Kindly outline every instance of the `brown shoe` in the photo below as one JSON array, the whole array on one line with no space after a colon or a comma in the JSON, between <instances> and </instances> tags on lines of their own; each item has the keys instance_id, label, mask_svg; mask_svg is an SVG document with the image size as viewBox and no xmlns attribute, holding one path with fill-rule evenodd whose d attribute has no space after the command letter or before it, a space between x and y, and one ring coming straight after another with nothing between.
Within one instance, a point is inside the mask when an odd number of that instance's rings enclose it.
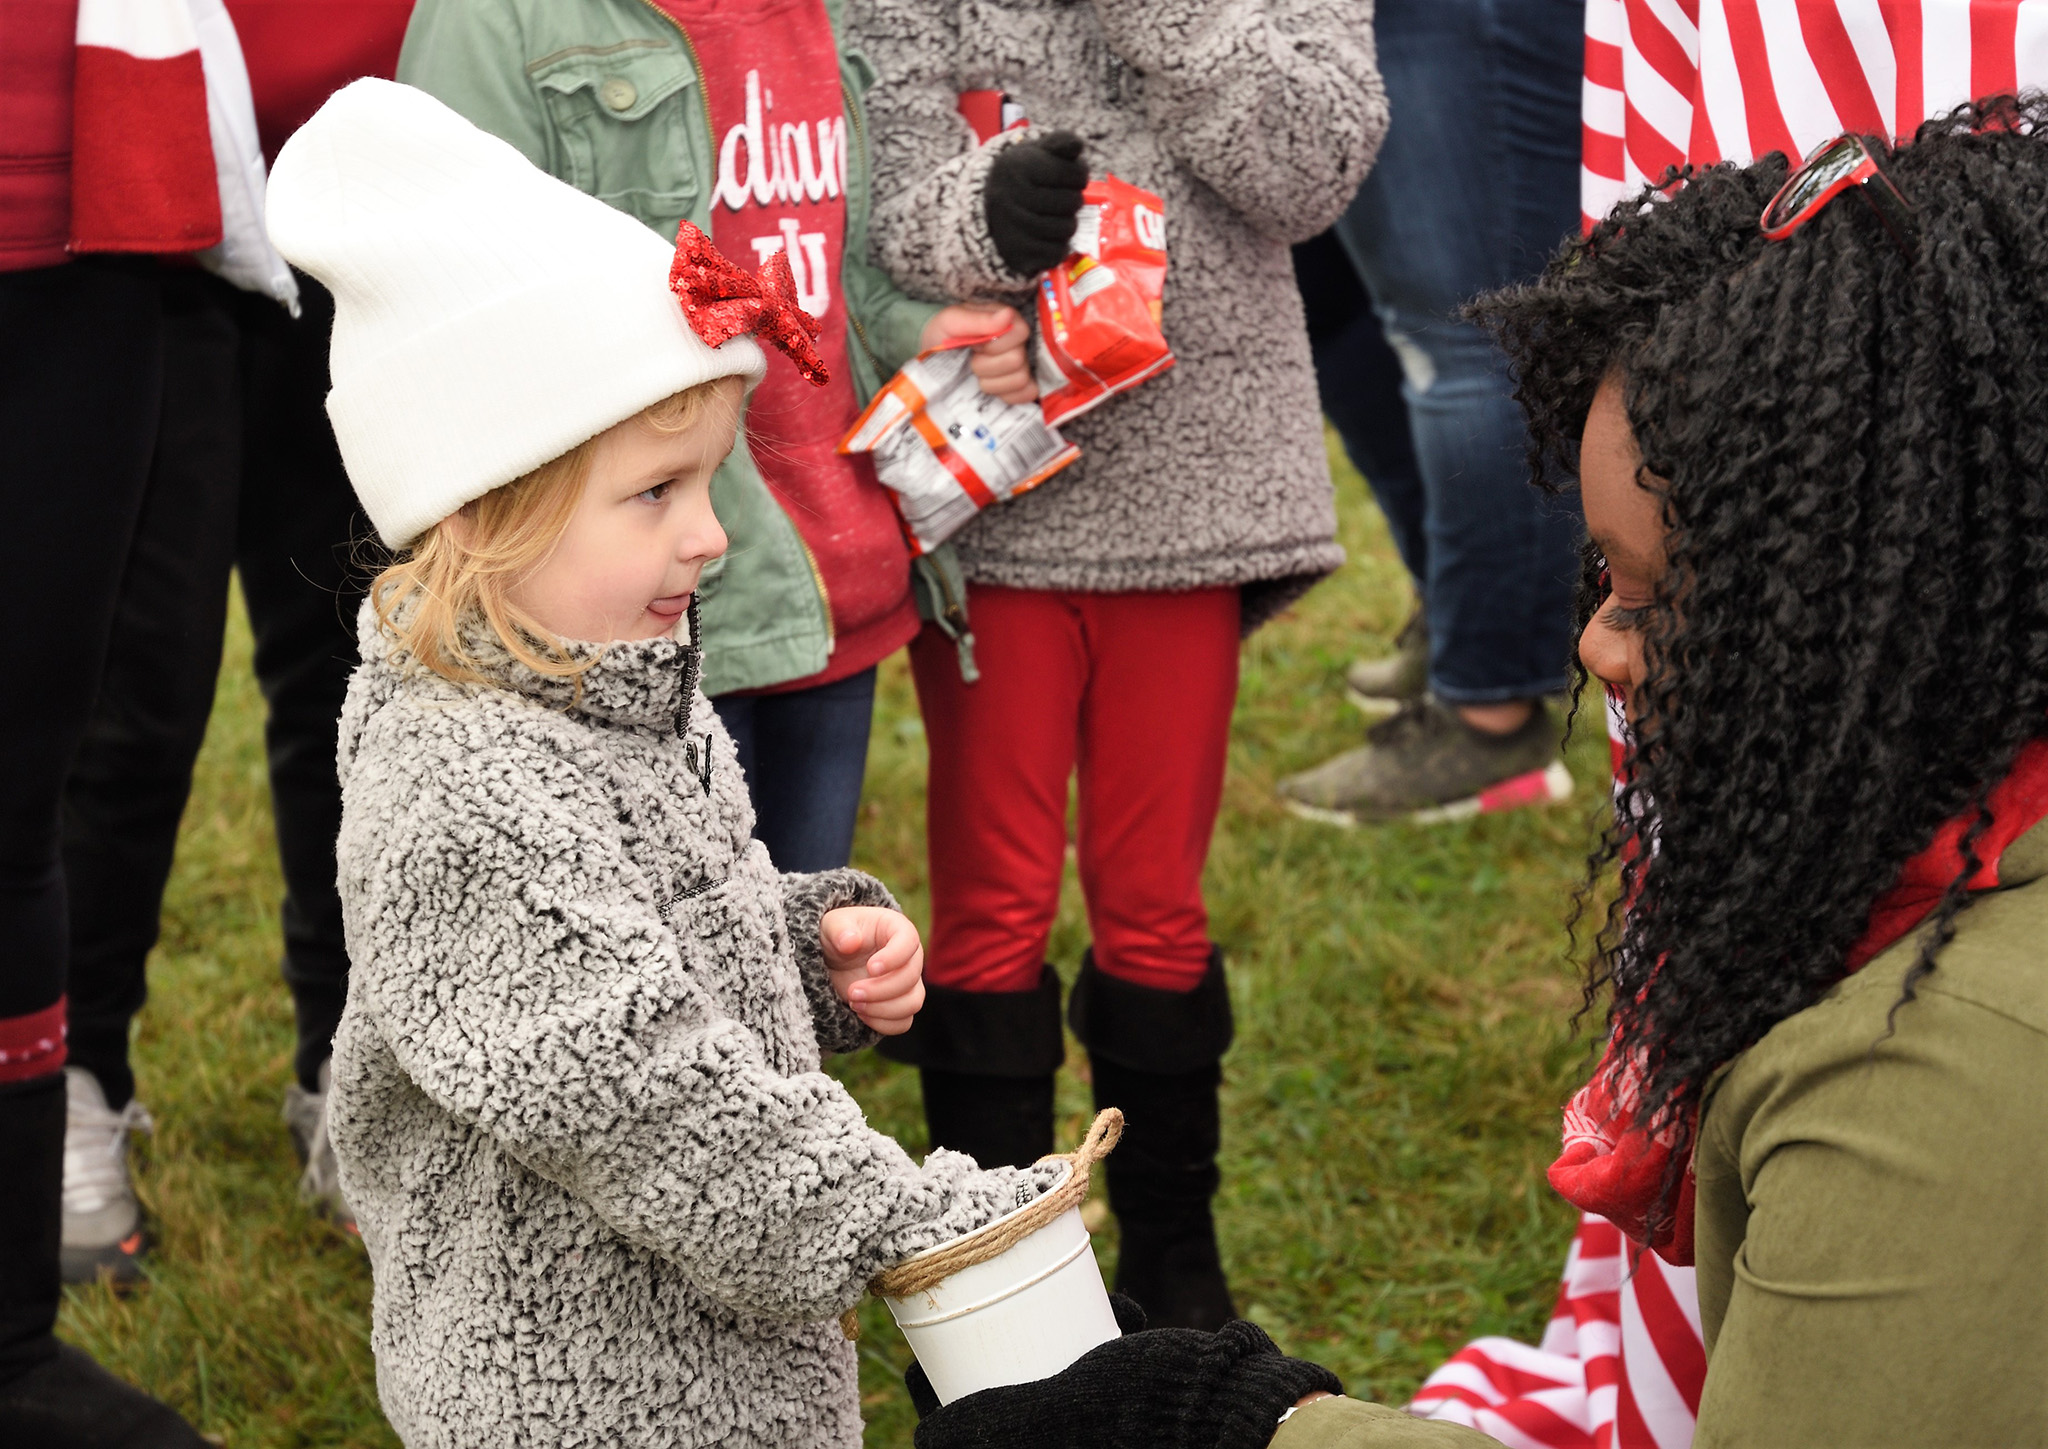
<instances>
[{"instance_id":1,"label":"brown shoe","mask_svg":"<svg viewBox=\"0 0 2048 1449\"><path fill-rule=\"evenodd\" d=\"M1573 781L1558 755L1559 730L1547 708L1538 703L1523 727L1503 736L1468 727L1452 707L1427 694L1368 731L1368 744L1280 782L1277 789L1288 809L1305 818L1344 826L1401 819L1431 823L1562 800L1570 795Z\"/></svg>"}]
</instances>

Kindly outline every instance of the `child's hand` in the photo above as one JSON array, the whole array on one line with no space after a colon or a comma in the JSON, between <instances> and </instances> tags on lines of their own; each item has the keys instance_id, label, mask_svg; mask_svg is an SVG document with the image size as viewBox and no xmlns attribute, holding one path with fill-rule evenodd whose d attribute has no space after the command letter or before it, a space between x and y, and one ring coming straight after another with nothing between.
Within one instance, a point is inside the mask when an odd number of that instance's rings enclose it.
<instances>
[{"instance_id":1,"label":"child's hand","mask_svg":"<svg viewBox=\"0 0 2048 1449\"><path fill-rule=\"evenodd\" d=\"M885 1036L906 1032L925 998L922 975L924 955L916 926L900 912L883 908L855 906L826 911L819 926L823 953L833 991L871 1029Z\"/></svg>"},{"instance_id":2,"label":"child's hand","mask_svg":"<svg viewBox=\"0 0 2048 1449\"><path fill-rule=\"evenodd\" d=\"M970 366L985 392L1009 404L1028 404L1040 396L1026 349L1029 333L1018 313L1008 306L957 304L944 308L927 323L921 336L921 350L936 346L950 339L999 333L994 339L974 346Z\"/></svg>"}]
</instances>

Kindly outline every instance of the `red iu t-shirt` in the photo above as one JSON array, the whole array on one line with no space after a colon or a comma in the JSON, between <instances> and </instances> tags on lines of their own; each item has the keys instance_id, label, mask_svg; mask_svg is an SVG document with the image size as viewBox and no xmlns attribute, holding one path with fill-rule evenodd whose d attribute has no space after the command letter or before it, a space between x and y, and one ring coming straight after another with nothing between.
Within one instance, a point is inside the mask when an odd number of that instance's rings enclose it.
<instances>
[{"instance_id":1,"label":"red iu t-shirt","mask_svg":"<svg viewBox=\"0 0 2048 1449\"><path fill-rule=\"evenodd\" d=\"M822 0L658 0L687 32L699 60L717 144L718 174L711 210L711 236L722 252L745 267L756 268L777 251L787 251L802 307L821 321L819 348L832 376L827 387L812 387L782 353L768 348L768 373L751 398L746 423L756 465L811 551L822 580L836 637L826 670L782 689L826 683L864 670L909 641L919 626L909 587L909 555L892 505L867 456L841 457L835 447L858 414L848 358L848 316L841 288L849 136L834 39Z\"/></svg>"}]
</instances>

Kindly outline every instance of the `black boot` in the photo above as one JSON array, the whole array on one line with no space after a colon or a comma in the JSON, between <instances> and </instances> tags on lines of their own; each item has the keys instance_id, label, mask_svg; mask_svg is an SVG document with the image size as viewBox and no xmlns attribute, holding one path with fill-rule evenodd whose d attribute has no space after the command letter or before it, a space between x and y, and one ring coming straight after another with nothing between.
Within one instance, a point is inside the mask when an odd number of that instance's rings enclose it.
<instances>
[{"instance_id":1,"label":"black boot","mask_svg":"<svg viewBox=\"0 0 2048 1449\"><path fill-rule=\"evenodd\" d=\"M61 1074L0 1091L0 1185L0 1445L56 1449L202 1449L206 1442L170 1408L106 1372L79 1350L58 1343L52 1334L59 1298L62 1158L66 1121L66 1087Z\"/></svg>"},{"instance_id":2,"label":"black boot","mask_svg":"<svg viewBox=\"0 0 2048 1449\"><path fill-rule=\"evenodd\" d=\"M1142 1305L1153 1326L1213 1330L1237 1316L1220 1260L1210 1205L1218 1186L1220 1057L1232 1038L1232 1021L1219 950L1202 982L1192 992L1178 993L1136 986L1101 973L1087 956L1070 1003L1071 1024L1089 1050L1096 1107L1117 1106L1126 1115L1123 1140L1104 1164L1110 1197L1121 1231L1115 1289Z\"/></svg>"},{"instance_id":3,"label":"black boot","mask_svg":"<svg viewBox=\"0 0 2048 1449\"><path fill-rule=\"evenodd\" d=\"M981 1167L1028 1166L1054 1151L1053 1128L1054 1073L1029 1078L991 1077L926 1067L919 1069L932 1148L944 1147L967 1153Z\"/></svg>"},{"instance_id":4,"label":"black boot","mask_svg":"<svg viewBox=\"0 0 2048 1449\"><path fill-rule=\"evenodd\" d=\"M48 1449L205 1449L208 1443L171 1408L107 1372L85 1354L72 1346L59 1343L53 1356L34 1369L0 1387L0 1443Z\"/></svg>"},{"instance_id":5,"label":"black boot","mask_svg":"<svg viewBox=\"0 0 2048 1449\"><path fill-rule=\"evenodd\" d=\"M885 1039L878 1049L886 1058L919 1066L931 1145L966 1152L981 1166L1026 1166L1053 1151L1053 1082L1065 1051L1060 1019L1060 982L1049 964L1034 989L1018 992L975 992L927 984L925 1004L908 1033Z\"/></svg>"}]
</instances>

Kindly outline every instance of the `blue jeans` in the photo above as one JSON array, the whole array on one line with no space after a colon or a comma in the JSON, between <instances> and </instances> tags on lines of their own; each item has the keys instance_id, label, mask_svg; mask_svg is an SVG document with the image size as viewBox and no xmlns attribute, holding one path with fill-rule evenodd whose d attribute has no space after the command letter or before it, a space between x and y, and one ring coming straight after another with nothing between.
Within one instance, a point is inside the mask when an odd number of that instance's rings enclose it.
<instances>
[{"instance_id":1,"label":"blue jeans","mask_svg":"<svg viewBox=\"0 0 2048 1449\"><path fill-rule=\"evenodd\" d=\"M1423 522L1423 490L1402 390L1402 365L1390 346L1353 263L1332 229L1293 247L1294 270L1307 315L1308 333L1321 410L1343 441L1352 464L1369 481L1404 565L1418 582L1427 572Z\"/></svg>"},{"instance_id":2,"label":"blue jeans","mask_svg":"<svg viewBox=\"0 0 2048 1449\"><path fill-rule=\"evenodd\" d=\"M711 702L736 745L739 762L745 772L756 816L755 837L766 846L773 864L783 872L816 872L848 864L865 769L877 673L872 668L832 683L781 694L720 696Z\"/></svg>"},{"instance_id":3,"label":"blue jeans","mask_svg":"<svg viewBox=\"0 0 2048 1449\"><path fill-rule=\"evenodd\" d=\"M1399 454L1370 431L1398 416L1389 405L1361 406L1331 416L1374 488L1423 597L1431 638L1430 688L1447 702L1479 704L1529 698L1563 689L1570 646L1570 605L1582 524L1575 499L1545 496L1529 482L1524 421L1503 357L1482 330L1457 319L1457 308L1482 291L1533 276L1578 221L1582 0L1379 0L1374 27L1393 120L1375 168L1336 230L1367 286L1381 327L1401 362L1400 390L1417 466L1375 475L1368 461ZM1368 367L1358 375L1363 387L1385 389L1384 374ZM1344 351L1326 346L1322 356L1342 366Z\"/></svg>"}]
</instances>

